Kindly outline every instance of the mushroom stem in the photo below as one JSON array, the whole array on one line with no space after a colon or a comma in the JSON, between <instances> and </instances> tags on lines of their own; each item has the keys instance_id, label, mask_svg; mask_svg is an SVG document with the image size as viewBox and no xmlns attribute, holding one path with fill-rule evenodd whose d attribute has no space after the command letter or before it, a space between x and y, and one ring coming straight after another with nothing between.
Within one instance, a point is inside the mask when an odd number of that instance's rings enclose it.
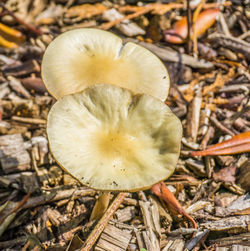
<instances>
[{"instance_id":1,"label":"mushroom stem","mask_svg":"<svg viewBox=\"0 0 250 251\"><path fill-rule=\"evenodd\" d=\"M110 192L100 192L99 196L92 211L90 218L90 221L95 220L99 220L104 214L108 207L110 199Z\"/></svg>"},{"instance_id":2,"label":"mushroom stem","mask_svg":"<svg viewBox=\"0 0 250 251\"><path fill-rule=\"evenodd\" d=\"M129 193L120 192L122 193L119 193L112 203L93 230L85 242L83 246L84 247L81 247L80 251L89 251L92 247L104 229L115 212L117 210L124 199L128 194Z\"/></svg>"}]
</instances>

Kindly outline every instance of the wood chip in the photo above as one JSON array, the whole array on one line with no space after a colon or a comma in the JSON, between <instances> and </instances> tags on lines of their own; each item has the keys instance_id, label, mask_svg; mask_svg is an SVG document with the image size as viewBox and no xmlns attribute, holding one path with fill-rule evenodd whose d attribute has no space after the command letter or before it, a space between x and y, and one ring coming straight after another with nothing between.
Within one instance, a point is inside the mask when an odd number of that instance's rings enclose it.
<instances>
[{"instance_id":1,"label":"wood chip","mask_svg":"<svg viewBox=\"0 0 250 251\"><path fill-rule=\"evenodd\" d=\"M208 230L219 232L227 232L236 234L237 233L247 232L250 221L250 215L247 215L243 216L238 216L225 218L217 221L204 223L201 224L200 227L210 229Z\"/></svg>"},{"instance_id":2,"label":"wood chip","mask_svg":"<svg viewBox=\"0 0 250 251\"><path fill-rule=\"evenodd\" d=\"M19 134L12 134L14 135L10 135L0 136L0 161L2 168L6 174L18 171L22 171L30 169L30 162L31 160L29 155L25 148L23 139L21 135Z\"/></svg>"},{"instance_id":3,"label":"wood chip","mask_svg":"<svg viewBox=\"0 0 250 251\"><path fill-rule=\"evenodd\" d=\"M151 200L151 202L149 201L141 201L140 199L139 203L143 218L144 223L147 229L147 230L142 232L144 242L148 251L156 251L160 250L158 235L159 237L160 235L159 215L159 214L157 205ZM156 235L157 232L158 236Z\"/></svg>"},{"instance_id":4,"label":"wood chip","mask_svg":"<svg viewBox=\"0 0 250 251\"><path fill-rule=\"evenodd\" d=\"M108 224L101 235L99 240L94 250L97 251L105 251L109 250L120 251L125 251L127 248L131 238L132 237L131 232L132 231L127 230L123 230L118 228L113 225Z\"/></svg>"},{"instance_id":5,"label":"wood chip","mask_svg":"<svg viewBox=\"0 0 250 251\"><path fill-rule=\"evenodd\" d=\"M183 251L185 243L183 239L179 238L177 238L175 239L169 240L169 243L161 250L164 251Z\"/></svg>"}]
</instances>

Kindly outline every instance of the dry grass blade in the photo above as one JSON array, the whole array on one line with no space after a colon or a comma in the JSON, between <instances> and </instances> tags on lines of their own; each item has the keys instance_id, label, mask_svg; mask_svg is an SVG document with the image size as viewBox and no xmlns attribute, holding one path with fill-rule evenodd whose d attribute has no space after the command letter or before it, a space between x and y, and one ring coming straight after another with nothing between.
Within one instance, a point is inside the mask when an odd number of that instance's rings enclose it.
<instances>
[{"instance_id":1,"label":"dry grass blade","mask_svg":"<svg viewBox=\"0 0 250 251\"><path fill-rule=\"evenodd\" d=\"M1 36L0 37L0 45L1 47L10 48L17 48L18 46L16 43L12 42L11 42L7 40Z\"/></svg>"},{"instance_id":2,"label":"dry grass blade","mask_svg":"<svg viewBox=\"0 0 250 251\"><path fill-rule=\"evenodd\" d=\"M225 155L242 153L246 152L250 152L250 132L245 132L232 137L232 138L223 142L214 145L203 151L191 152L191 156L199 156L218 155Z\"/></svg>"},{"instance_id":3,"label":"dry grass blade","mask_svg":"<svg viewBox=\"0 0 250 251\"><path fill-rule=\"evenodd\" d=\"M1 23L0 24L0 32L4 32L6 34L15 38L23 40L24 39L24 35L21 32L11 28Z\"/></svg>"}]
</instances>

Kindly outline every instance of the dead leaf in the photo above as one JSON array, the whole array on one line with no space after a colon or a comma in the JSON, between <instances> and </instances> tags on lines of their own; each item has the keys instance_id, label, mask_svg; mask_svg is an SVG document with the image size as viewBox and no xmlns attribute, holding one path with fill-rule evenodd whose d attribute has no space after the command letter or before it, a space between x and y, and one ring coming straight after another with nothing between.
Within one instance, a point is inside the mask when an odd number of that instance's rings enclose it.
<instances>
[{"instance_id":1,"label":"dead leaf","mask_svg":"<svg viewBox=\"0 0 250 251\"><path fill-rule=\"evenodd\" d=\"M191 156L200 156L219 155L225 155L242 153L246 152L250 152L250 132L245 132L232 137L232 138L223 142L211 146L205 150L191 152Z\"/></svg>"}]
</instances>

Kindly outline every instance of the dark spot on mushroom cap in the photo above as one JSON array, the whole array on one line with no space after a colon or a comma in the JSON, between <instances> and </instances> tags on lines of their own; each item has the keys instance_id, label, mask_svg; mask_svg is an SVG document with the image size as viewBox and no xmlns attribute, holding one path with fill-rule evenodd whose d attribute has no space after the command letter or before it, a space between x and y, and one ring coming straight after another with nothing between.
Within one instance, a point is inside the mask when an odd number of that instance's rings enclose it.
<instances>
[{"instance_id":1,"label":"dark spot on mushroom cap","mask_svg":"<svg viewBox=\"0 0 250 251\"><path fill-rule=\"evenodd\" d=\"M163 79L166 79L166 76L164 76Z\"/></svg>"}]
</instances>

